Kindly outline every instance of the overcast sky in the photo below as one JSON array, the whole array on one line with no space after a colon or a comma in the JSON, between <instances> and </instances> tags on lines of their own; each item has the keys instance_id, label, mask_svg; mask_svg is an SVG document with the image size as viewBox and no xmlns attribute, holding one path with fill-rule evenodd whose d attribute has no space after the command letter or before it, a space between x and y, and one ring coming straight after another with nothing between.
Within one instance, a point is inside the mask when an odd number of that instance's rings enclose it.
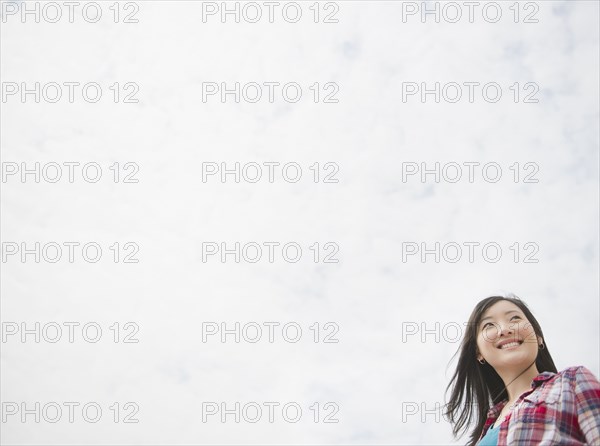
<instances>
[{"instance_id":1,"label":"overcast sky","mask_svg":"<svg viewBox=\"0 0 600 446\"><path fill-rule=\"evenodd\" d=\"M476 302L490 295L514 293L527 303L544 330L546 344L559 370L581 364L600 376L598 257L599 9L595 1L483 2L471 11L463 2L315 2L239 3L239 24L234 14L223 15L221 1L83 2L71 10L63 3L2 3L0 76L2 82L1 127L2 338L1 355L2 442L9 444L398 444L465 444L452 439L450 425L440 415L462 330ZM70 424L66 402L78 403ZM437 6L440 16L420 14ZM69 343L68 322L73 322L73 341Z\"/></svg>"}]
</instances>

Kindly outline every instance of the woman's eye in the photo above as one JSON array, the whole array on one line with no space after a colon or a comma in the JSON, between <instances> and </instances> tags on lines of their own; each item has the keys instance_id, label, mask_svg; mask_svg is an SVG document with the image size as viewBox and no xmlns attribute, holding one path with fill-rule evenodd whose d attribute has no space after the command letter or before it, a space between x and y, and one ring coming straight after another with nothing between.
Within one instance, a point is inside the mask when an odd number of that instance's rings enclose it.
<instances>
[{"instance_id":1,"label":"woman's eye","mask_svg":"<svg viewBox=\"0 0 600 446\"><path fill-rule=\"evenodd\" d=\"M482 327L482 329L486 329L487 326L494 325L490 322L486 322ZM521 320L522 318L520 316L516 315L510 318L511 321L515 319Z\"/></svg>"}]
</instances>

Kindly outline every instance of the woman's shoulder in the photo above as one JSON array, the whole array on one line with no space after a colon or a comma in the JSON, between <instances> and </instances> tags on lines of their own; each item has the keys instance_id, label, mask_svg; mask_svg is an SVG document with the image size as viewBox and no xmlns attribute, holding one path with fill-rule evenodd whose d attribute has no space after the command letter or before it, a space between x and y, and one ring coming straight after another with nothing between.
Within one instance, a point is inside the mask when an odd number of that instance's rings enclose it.
<instances>
[{"instance_id":1,"label":"woman's shoulder","mask_svg":"<svg viewBox=\"0 0 600 446\"><path fill-rule=\"evenodd\" d=\"M586 367L582 365L568 367L558 372L556 375L561 377L563 379L571 381L579 385L585 385L597 386L599 382L598 379L594 373Z\"/></svg>"},{"instance_id":2,"label":"woman's shoulder","mask_svg":"<svg viewBox=\"0 0 600 446\"><path fill-rule=\"evenodd\" d=\"M585 376L590 375L594 376L594 374L586 367L582 365L577 365L579 366L574 366L568 367L558 372L557 374L562 376L569 377L575 377L579 375Z\"/></svg>"}]
</instances>

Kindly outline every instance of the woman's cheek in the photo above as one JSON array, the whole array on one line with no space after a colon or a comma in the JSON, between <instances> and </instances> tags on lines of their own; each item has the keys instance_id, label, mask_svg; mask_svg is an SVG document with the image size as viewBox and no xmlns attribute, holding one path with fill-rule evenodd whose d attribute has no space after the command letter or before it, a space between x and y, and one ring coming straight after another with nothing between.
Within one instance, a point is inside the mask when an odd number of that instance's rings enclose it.
<instances>
[{"instance_id":1,"label":"woman's cheek","mask_svg":"<svg viewBox=\"0 0 600 446\"><path fill-rule=\"evenodd\" d=\"M535 342L535 333L532 326L528 323L529 324L525 324L523 328L524 338L532 342Z\"/></svg>"},{"instance_id":2,"label":"woman's cheek","mask_svg":"<svg viewBox=\"0 0 600 446\"><path fill-rule=\"evenodd\" d=\"M481 343L482 341L483 346L479 348L485 349L489 351L493 351L491 350L495 349L495 342L494 340L489 338L490 337L483 337Z\"/></svg>"}]
</instances>

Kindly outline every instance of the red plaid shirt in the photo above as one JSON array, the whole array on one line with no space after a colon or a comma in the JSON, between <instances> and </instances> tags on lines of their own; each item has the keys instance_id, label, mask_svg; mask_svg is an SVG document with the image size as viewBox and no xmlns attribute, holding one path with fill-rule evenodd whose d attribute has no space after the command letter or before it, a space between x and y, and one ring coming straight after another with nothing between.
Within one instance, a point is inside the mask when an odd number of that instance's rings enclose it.
<instances>
[{"instance_id":1,"label":"red plaid shirt","mask_svg":"<svg viewBox=\"0 0 600 446\"><path fill-rule=\"evenodd\" d=\"M568 368L556 374L548 371L539 374L532 382L532 388L520 396L512 410L500 425L498 439L498 446L569 445L600 445L600 383L590 370L582 366ZM508 400L503 400L490 409L479 441L495 421Z\"/></svg>"}]
</instances>

